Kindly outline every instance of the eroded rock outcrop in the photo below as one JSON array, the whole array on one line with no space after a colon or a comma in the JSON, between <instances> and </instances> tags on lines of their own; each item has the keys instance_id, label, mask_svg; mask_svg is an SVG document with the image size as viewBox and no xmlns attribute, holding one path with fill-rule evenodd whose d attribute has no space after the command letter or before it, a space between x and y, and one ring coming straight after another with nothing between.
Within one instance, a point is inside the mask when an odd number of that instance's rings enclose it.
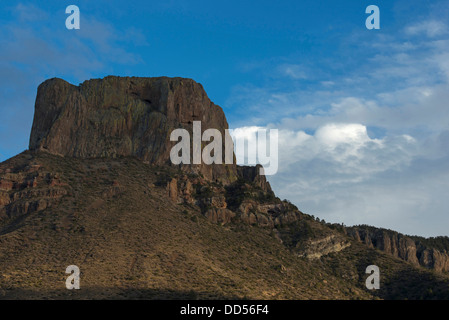
<instances>
[{"instance_id":1,"label":"eroded rock outcrop","mask_svg":"<svg viewBox=\"0 0 449 320\"><path fill-rule=\"evenodd\" d=\"M355 239L364 243L371 247L374 247L396 257L406 261L416 266L421 266L435 270L439 272L449 272L449 253L445 250L439 250L429 247L417 240L394 231L371 227L360 226L347 228L347 233Z\"/></svg>"},{"instance_id":2,"label":"eroded rock outcrop","mask_svg":"<svg viewBox=\"0 0 449 320\"><path fill-rule=\"evenodd\" d=\"M209 99L201 84L190 79L161 77L157 78L119 77L110 76L105 78L86 81L78 86L73 85L61 79L56 78L45 81L39 86L36 99L34 119L30 138L29 149L33 151L41 150L58 155L82 158L134 156L153 164L170 164L170 150L177 142L170 141L170 133L177 128L183 128L189 131L192 140L192 121L201 121L201 131L211 128L218 129L224 138L228 125L223 110ZM228 183L237 179L236 164L228 165L194 165L184 166L186 170L202 174L207 179ZM225 139L222 139L222 146L225 151Z\"/></svg>"},{"instance_id":3,"label":"eroded rock outcrop","mask_svg":"<svg viewBox=\"0 0 449 320\"><path fill-rule=\"evenodd\" d=\"M238 222L250 225L254 225L271 228L295 222L300 219L301 213L297 208L275 197L273 192L265 177L258 174L259 166L253 167L247 167L237 166L238 180L226 185L210 181L198 175L190 175L182 174L178 176L170 178L166 183L166 191L168 196L175 202L179 204L191 204L196 205L207 218L214 223L227 224L233 222ZM245 175L241 174L245 171Z\"/></svg>"},{"instance_id":4,"label":"eroded rock outcrop","mask_svg":"<svg viewBox=\"0 0 449 320\"><path fill-rule=\"evenodd\" d=\"M419 252L420 257L419 259L419 263L426 268L433 269L440 272L449 272L449 252L445 251L440 251L436 249L432 248L426 248Z\"/></svg>"},{"instance_id":5,"label":"eroded rock outcrop","mask_svg":"<svg viewBox=\"0 0 449 320\"><path fill-rule=\"evenodd\" d=\"M228 125L222 109L211 101L201 85L190 79L161 77L156 78L116 77L110 76L105 78L86 81L76 87L61 79L54 78L46 81L39 86L37 94L34 119L30 139L29 150L36 152L43 151L61 156L83 158L134 156L149 164L173 166L170 160L170 151L177 141L170 141L170 134L174 129L183 128L190 132L190 142L193 147L193 121L201 121L201 132L211 128L219 130L222 135L223 161L225 156L226 144L224 139ZM167 180L160 185L166 186L169 197L176 203L194 204L200 207L203 214L213 222L228 223L236 217L245 223L269 227L296 220L298 214L293 210L286 209L275 196L265 176L260 174L262 166L238 166L234 164L184 164L180 167L184 173L176 177L160 177ZM8 190L14 187L9 180L0 180L0 189ZM0 193L0 203L8 203L9 198ZM106 193L114 193L118 187L112 187Z\"/></svg>"},{"instance_id":6,"label":"eroded rock outcrop","mask_svg":"<svg viewBox=\"0 0 449 320\"><path fill-rule=\"evenodd\" d=\"M335 253L343 250L351 245L350 242L345 240L341 237L334 235L330 235L325 237L317 239L311 239L304 242L298 243L297 248L297 256L304 257L310 259L318 259L322 257L331 253Z\"/></svg>"},{"instance_id":7,"label":"eroded rock outcrop","mask_svg":"<svg viewBox=\"0 0 449 320\"><path fill-rule=\"evenodd\" d=\"M21 218L21 216L41 211L55 204L62 197L68 193L67 183L61 180L58 173L50 172L46 170L37 164L24 167L7 167L4 162L0 167L0 220Z\"/></svg>"},{"instance_id":8,"label":"eroded rock outcrop","mask_svg":"<svg viewBox=\"0 0 449 320\"><path fill-rule=\"evenodd\" d=\"M238 176L247 181L254 184L259 187L265 192L273 192L269 183L266 179L265 175L260 175L260 171L262 167L259 163L258 165L254 166L237 166L237 172Z\"/></svg>"}]
</instances>

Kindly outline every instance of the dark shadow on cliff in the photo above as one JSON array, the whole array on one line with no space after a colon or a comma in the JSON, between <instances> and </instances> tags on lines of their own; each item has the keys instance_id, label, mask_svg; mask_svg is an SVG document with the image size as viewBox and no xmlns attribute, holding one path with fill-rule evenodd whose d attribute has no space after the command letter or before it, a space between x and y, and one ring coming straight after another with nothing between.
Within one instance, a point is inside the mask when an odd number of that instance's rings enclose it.
<instances>
[{"instance_id":1,"label":"dark shadow on cliff","mask_svg":"<svg viewBox=\"0 0 449 320\"><path fill-rule=\"evenodd\" d=\"M444 300L449 299L449 280L433 271L427 270L421 267L414 267L408 264L400 264L398 258L393 258L388 262L384 260L382 256L374 250L368 250L366 256L357 261L357 268L359 275L362 275L359 282L363 284L370 274L365 274L366 267L371 264L378 265L380 269L380 289L376 290L369 290L373 295L381 299L390 300Z\"/></svg>"}]
</instances>

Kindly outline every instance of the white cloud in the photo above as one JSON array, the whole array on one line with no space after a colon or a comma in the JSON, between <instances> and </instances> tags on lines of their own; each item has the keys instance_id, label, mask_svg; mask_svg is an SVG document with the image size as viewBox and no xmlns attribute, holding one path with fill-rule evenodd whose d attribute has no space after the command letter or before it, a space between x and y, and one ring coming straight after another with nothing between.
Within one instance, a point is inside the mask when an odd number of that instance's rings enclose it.
<instances>
[{"instance_id":1,"label":"white cloud","mask_svg":"<svg viewBox=\"0 0 449 320\"><path fill-rule=\"evenodd\" d=\"M443 22L434 20L427 20L429 21L424 21L411 25L410 25L405 28L405 33L411 35L415 35L424 34L428 36L429 37L434 37L444 35L448 33L448 29L446 25Z\"/></svg>"},{"instance_id":2,"label":"white cloud","mask_svg":"<svg viewBox=\"0 0 449 320\"><path fill-rule=\"evenodd\" d=\"M283 64L278 67L278 69L281 73L283 75L289 77L293 79L306 79L308 78L304 66L296 64Z\"/></svg>"},{"instance_id":3,"label":"white cloud","mask_svg":"<svg viewBox=\"0 0 449 320\"><path fill-rule=\"evenodd\" d=\"M333 81L326 80L328 81L323 81L319 82L324 86L327 87L331 87L331 86L335 85L335 82Z\"/></svg>"},{"instance_id":4,"label":"white cloud","mask_svg":"<svg viewBox=\"0 0 449 320\"><path fill-rule=\"evenodd\" d=\"M301 131L279 130L279 173L268 178L278 196L289 199L298 205L304 211L333 222L343 222L348 225L365 223L394 229L407 233L429 235L447 234L447 230L440 223L449 223L449 216L445 214L449 201L444 195L449 184L449 172L447 168L448 152L441 153L441 143L447 143L446 137L435 137L424 142L407 135L401 135L379 139L372 139L367 135L366 127L360 124L340 124L332 123L319 128L313 136ZM440 154L427 155L432 149L440 150ZM435 221L431 225L429 219Z\"/></svg>"},{"instance_id":5,"label":"white cloud","mask_svg":"<svg viewBox=\"0 0 449 320\"><path fill-rule=\"evenodd\" d=\"M397 230L404 233L428 236L449 235L447 228L449 224L449 199L446 194L449 187L449 104L449 40L443 38L448 34L448 26L438 20L428 20L406 26L404 34L387 36L366 44L374 53L355 69L349 69L331 79L323 70L317 70L316 86L306 87L292 83L290 75L285 75L285 86L247 89L234 103L249 111L260 127L279 128L279 170L277 174L268 178L277 195L292 201L302 210L333 222L343 222L348 225L357 224L368 224ZM400 39L405 34L408 39ZM288 65L283 61L282 66Z\"/></svg>"},{"instance_id":6,"label":"white cloud","mask_svg":"<svg viewBox=\"0 0 449 320\"><path fill-rule=\"evenodd\" d=\"M334 150L338 145L344 144L348 144L355 149L358 149L368 141L370 141L367 132L366 127L360 124L328 124L316 130L315 136L318 141Z\"/></svg>"},{"instance_id":7,"label":"white cloud","mask_svg":"<svg viewBox=\"0 0 449 320\"><path fill-rule=\"evenodd\" d=\"M262 127L254 126L248 127L243 127L230 130L230 134L233 139L234 143L234 151L236 156L237 164L241 165L250 164L254 165L256 161L249 161L249 159L257 159L257 147L256 149L257 141L257 134L258 130L263 129ZM237 148L236 140L244 141L245 144L243 149L241 148Z\"/></svg>"},{"instance_id":8,"label":"white cloud","mask_svg":"<svg viewBox=\"0 0 449 320\"><path fill-rule=\"evenodd\" d=\"M18 17L19 21L24 22L36 21L40 20L44 20L49 16L46 12L35 6L30 4L25 5L21 3L20 3L12 10Z\"/></svg>"}]
</instances>

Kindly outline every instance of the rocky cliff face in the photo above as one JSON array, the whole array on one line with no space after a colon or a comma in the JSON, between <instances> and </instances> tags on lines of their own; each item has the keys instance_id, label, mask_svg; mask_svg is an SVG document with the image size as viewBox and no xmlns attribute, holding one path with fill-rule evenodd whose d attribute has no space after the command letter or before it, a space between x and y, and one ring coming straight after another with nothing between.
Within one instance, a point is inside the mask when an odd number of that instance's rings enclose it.
<instances>
[{"instance_id":1,"label":"rocky cliff face","mask_svg":"<svg viewBox=\"0 0 449 320\"><path fill-rule=\"evenodd\" d=\"M86 81L77 87L63 80L55 78L46 81L39 86L37 96L29 149L36 152L44 151L56 155L79 158L114 158L124 156L134 156L150 164L172 166L170 159L170 150L177 142L170 141L170 134L174 129L183 128L190 132L192 147L193 131L193 121L201 121L201 131L211 128L218 129L224 138L228 124L222 109L210 101L201 85L190 79L162 77L158 78L110 77ZM168 176L163 182L171 199L178 203L192 204L200 207L203 214L211 221L224 224L236 219L247 224L268 227L296 221L299 217L299 210L293 210L276 198L265 176L259 174L261 166L213 165L181 165L184 173ZM225 151L225 139L222 139L222 146Z\"/></svg>"},{"instance_id":2,"label":"rocky cliff face","mask_svg":"<svg viewBox=\"0 0 449 320\"><path fill-rule=\"evenodd\" d=\"M214 127L223 133L227 123L222 110L208 99L201 85L189 79L108 77L104 79L87 81L77 87L59 79L48 80L39 87L30 144L30 149L0 164L0 297L74 298L74 293L64 289L65 267L74 264L81 268L83 288L76 297L85 298L186 298L211 297L239 299L387 298L405 299L448 298L448 276L412 266L392 256L439 271L448 271L449 237L445 242L407 237L391 231L365 227L337 228L302 212L288 201L277 199L265 177L259 174L260 166L214 165L197 165L173 166L169 160L171 130L181 127L192 133L192 121L201 120L203 130ZM378 265L387 284L384 291L368 292L365 287L366 263Z\"/></svg>"},{"instance_id":3,"label":"rocky cliff face","mask_svg":"<svg viewBox=\"0 0 449 320\"><path fill-rule=\"evenodd\" d=\"M416 266L421 266L441 272L449 272L449 253L445 250L438 250L434 248L428 247L422 243L400 233L388 230L371 227L358 226L347 228L347 233L355 239L364 243L370 247L374 247L383 251L393 256L406 261Z\"/></svg>"},{"instance_id":4,"label":"rocky cliff face","mask_svg":"<svg viewBox=\"0 0 449 320\"><path fill-rule=\"evenodd\" d=\"M33 151L42 150L53 154L81 158L133 156L153 164L170 164L170 150L177 142L170 141L170 133L177 128L184 128L192 134L192 121L201 121L202 132L209 128L218 129L224 138L228 124L222 109L210 101L202 86L191 79L162 77L156 78L118 77L110 76L105 78L86 81L76 87L63 80L55 78L46 81L39 86L36 99L34 119L30 138L29 149ZM183 167L184 169L200 173L210 180L218 180L227 183L236 179L236 165L191 165ZM223 138L223 151L225 143Z\"/></svg>"},{"instance_id":5,"label":"rocky cliff face","mask_svg":"<svg viewBox=\"0 0 449 320\"><path fill-rule=\"evenodd\" d=\"M299 243L297 247L298 247L299 251L298 256L305 257L309 259L318 259L330 253L334 253L339 252L350 246L350 242L343 239L334 235L330 235L328 236L312 240L308 240L303 243Z\"/></svg>"},{"instance_id":6,"label":"rocky cliff face","mask_svg":"<svg viewBox=\"0 0 449 320\"><path fill-rule=\"evenodd\" d=\"M58 173L46 170L37 163L32 163L24 167L13 165L8 167L0 168L0 221L7 218L18 221L24 216L46 209L58 203L60 198L68 194L65 182L61 181ZM10 227L0 233L10 231Z\"/></svg>"},{"instance_id":7,"label":"rocky cliff face","mask_svg":"<svg viewBox=\"0 0 449 320\"><path fill-rule=\"evenodd\" d=\"M201 133L210 128L218 129L224 138L228 125L223 110L209 99L202 85L190 79L161 77L155 78L123 77L110 76L105 78L86 81L77 86L56 78L45 81L39 86L36 99L34 119L30 139L29 149L34 152L44 151L56 155L78 158L110 158L134 156L149 164L173 166L170 160L170 150L177 142L170 141L170 134L174 129L183 128L189 132L192 146L194 121L201 121ZM216 223L226 224L234 221L271 228L299 221L301 213L275 197L267 180L259 174L260 166L214 165L181 165L183 174L170 177L162 184L174 202L199 206L204 216ZM35 168L0 173L0 210L10 218L41 210L54 202L67 191L56 184L57 178L50 172L42 172ZM351 232L354 238L413 264L420 265L440 271L449 271L449 256L447 252L416 244L412 239L396 233L392 234L381 230L372 231L354 228ZM314 252L323 251L335 246L345 248L345 243L325 240L321 242L311 241L307 255L313 256ZM225 151L225 138L221 146ZM45 180L49 185L42 189Z\"/></svg>"},{"instance_id":8,"label":"rocky cliff face","mask_svg":"<svg viewBox=\"0 0 449 320\"><path fill-rule=\"evenodd\" d=\"M228 185L213 183L199 176L195 176L182 174L171 177L166 184L167 195L176 203L194 205L200 208L204 216L214 223L225 224L236 222L263 227L273 228L277 226L288 224L299 220L302 213L296 208L287 203L276 198L264 176L257 175L258 167L245 167L237 166L239 179Z\"/></svg>"},{"instance_id":9,"label":"rocky cliff face","mask_svg":"<svg viewBox=\"0 0 449 320\"><path fill-rule=\"evenodd\" d=\"M419 262L422 266L442 272L449 272L449 252L445 251L440 251L434 248L425 248L421 246L420 247L418 252L419 256Z\"/></svg>"}]
</instances>

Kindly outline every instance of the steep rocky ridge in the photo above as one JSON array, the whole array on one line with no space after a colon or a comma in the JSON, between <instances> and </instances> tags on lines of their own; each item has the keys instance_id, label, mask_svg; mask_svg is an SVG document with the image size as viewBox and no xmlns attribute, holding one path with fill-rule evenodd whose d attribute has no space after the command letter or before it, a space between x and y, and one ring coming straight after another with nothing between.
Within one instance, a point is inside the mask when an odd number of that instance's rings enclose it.
<instances>
[{"instance_id":1,"label":"steep rocky ridge","mask_svg":"<svg viewBox=\"0 0 449 320\"><path fill-rule=\"evenodd\" d=\"M38 180L35 188L51 188L51 184L60 184L67 192L51 205L23 213L20 219L0 217L0 299L24 298L31 299L125 299L317 299L445 299L449 298L448 278L421 268L416 268L379 250L375 250L291 207L287 211L298 213L299 219L272 227L238 222L216 223L205 216L202 207L193 203L173 201L164 182L167 176L187 184L184 171L168 166L149 165L134 157L82 159L27 151L0 164L1 172L17 173L35 164L42 173L51 172L55 180ZM365 267L371 264L378 265L382 273L382 285L379 291L370 291L365 288ZM73 264L79 266L82 273L80 290L65 290L66 267ZM203 179L199 174L190 174L188 180ZM292 206L287 202L278 200L280 205L287 207ZM205 181L204 187L212 186L212 181ZM12 195L16 189L9 189L6 193ZM340 244L351 244L342 250ZM251 193L262 189L254 188ZM217 204L222 200L214 199Z\"/></svg>"},{"instance_id":2,"label":"steep rocky ridge","mask_svg":"<svg viewBox=\"0 0 449 320\"><path fill-rule=\"evenodd\" d=\"M158 165L172 165L169 159L170 149L176 142L170 141L170 133L177 128L186 128L193 140L192 121L201 121L202 132L209 128L218 129L224 138L228 124L222 109L210 101L202 85L191 79L162 77L154 78L108 76L103 79L88 80L76 87L61 79L55 78L43 82L38 89L29 147L30 151L44 151L57 155L81 158L108 158L134 156L148 163ZM200 207L203 215L213 222L225 224L237 221L269 228L298 221L302 213L296 208L276 198L265 176L259 174L260 166L251 167L231 165L180 165L184 173L171 177L163 176L162 186L166 186L169 195L176 203L188 203ZM355 239L411 263L444 272L449 270L449 255L446 250L439 250L400 234L380 229L353 228L348 231ZM345 249L349 244L335 236L326 234L323 238L310 240L307 248L302 243L303 254L310 257L319 256L330 250ZM36 210L50 204L48 200L22 202L16 200L24 191L11 195L1 192L0 204L9 215ZM53 189L47 190L48 198L57 198L65 190ZM6 187L13 182L6 174L0 182ZM321 253L311 254L310 248L318 252L321 247ZM223 138L222 145L224 151L225 143Z\"/></svg>"},{"instance_id":3,"label":"steep rocky ridge","mask_svg":"<svg viewBox=\"0 0 449 320\"><path fill-rule=\"evenodd\" d=\"M370 247L379 249L393 256L404 260L416 266L422 266L440 272L449 272L449 252L447 248L449 240L443 237L434 241L433 245L438 247L438 243L447 244L439 249L428 245L429 239L418 237L407 236L394 231L368 226L357 226L346 228L348 234L357 240L364 243Z\"/></svg>"},{"instance_id":4,"label":"steep rocky ridge","mask_svg":"<svg viewBox=\"0 0 449 320\"><path fill-rule=\"evenodd\" d=\"M191 79L162 77L154 78L122 77L109 76L103 79L88 80L77 86L70 84L62 79L54 78L43 82L38 88L33 125L30 137L29 149L33 151L42 150L53 154L83 158L133 156L153 164L170 164L170 150L177 142L170 141L170 133L177 128L183 128L190 132L191 139L193 139L192 125L193 121L201 121L202 131L211 128L218 129L224 138L228 124L222 109L210 101L202 86ZM227 183L236 179L236 164L215 166L205 165L191 165L186 167L189 171L198 172L210 180L218 180ZM222 144L225 151L225 139L223 138Z\"/></svg>"},{"instance_id":5,"label":"steep rocky ridge","mask_svg":"<svg viewBox=\"0 0 449 320\"><path fill-rule=\"evenodd\" d=\"M105 298L112 299L177 299L181 298L194 299L230 298L247 299L345 299L350 298L369 299L373 296L363 288L363 282L355 281L342 284L336 276L319 271L315 261L301 258L295 255L277 239L270 228L242 223L217 223L203 212L202 207L189 202L176 202L160 179L168 175L186 184L185 173L177 168L146 164L136 157L83 159L53 155L45 152L34 153L27 151L0 164L0 170L17 172L35 162L41 172L58 172L58 181L67 192L52 205L21 213L21 219L10 218L6 212L0 218L0 299L24 298L67 299ZM79 266L82 273L80 290L65 290L66 267L73 264ZM202 181L206 188L211 182L193 174L188 179ZM45 179L37 182L36 188L51 188ZM17 191L11 189L6 191L10 196ZM223 200L211 199L217 205Z\"/></svg>"},{"instance_id":6,"label":"steep rocky ridge","mask_svg":"<svg viewBox=\"0 0 449 320\"><path fill-rule=\"evenodd\" d=\"M5 219L16 220L22 219L24 215L28 215L34 212L43 210L59 202L59 199L68 193L67 184L61 181L59 173L43 169L39 163L32 162L22 167L4 168L0 168L0 221ZM6 230L0 231L0 234L6 232Z\"/></svg>"},{"instance_id":7,"label":"steep rocky ridge","mask_svg":"<svg viewBox=\"0 0 449 320\"><path fill-rule=\"evenodd\" d=\"M184 128L192 134L192 121L201 120L203 129L216 128L223 132L228 126L222 110L210 101L201 85L187 78L133 78L108 77L87 81L76 87L60 79L50 79L39 86L30 143L30 149L0 164L0 298L206 298L307 299L420 299L449 298L448 278L443 260L434 257L444 249L431 246L429 240L333 226L302 212L288 201L277 198L265 177L259 174L260 166L216 165L172 165L169 159L171 129ZM65 269L70 264L78 265L83 271L83 290L77 292L64 289ZM371 264L379 265L383 282L381 290L370 293L365 286L365 267ZM443 272L438 274L425 269L421 265Z\"/></svg>"},{"instance_id":8,"label":"steep rocky ridge","mask_svg":"<svg viewBox=\"0 0 449 320\"><path fill-rule=\"evenodd\" d=\"M210 101L201 85L190 79L162 77L158 78L110 77L86 81L78 86L72 85L61 79L54 78L46 81L39 86L37 94L34 119L30 139L29 149L34 152L48 152L59 156L82 158L110 158L134 156L149 164L171 166L170 149L176 142L170 141L170 133L177 128L185 128L193 136L192 121L201 121L202 131L211 128L217 129L225 136L228 125L222 109ZM299 218L300 212L276 198L265 176L260 175L261 166L215 165L181 165L182 173L171 176L161 175L159 184L166 186L168 194L176 203L189 203L200 207L203 214L213 222L226 224L237 220L247 224L273 228L277 224L294 222ZM221 145L225 149L224 138Z\"/></svg>"}]
</instances>

